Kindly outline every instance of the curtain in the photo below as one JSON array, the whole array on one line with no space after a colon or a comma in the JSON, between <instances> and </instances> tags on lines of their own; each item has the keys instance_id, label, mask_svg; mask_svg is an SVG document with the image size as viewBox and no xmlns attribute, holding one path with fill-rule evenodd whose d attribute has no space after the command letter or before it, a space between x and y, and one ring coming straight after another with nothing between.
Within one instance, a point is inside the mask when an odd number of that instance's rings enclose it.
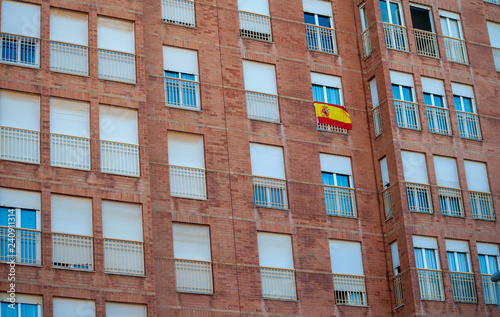
<instances>
[{"instance_id":1,"label":"curtain","mask_svg":"<svg viewBox=\"0 0 500 317\"><path fill-rule=\"evenodd\" d=\"M432 269L436 270L437 268L437 266L435 254L435 250L433 249L425 249L425 255L427 263L427 269Z\"/></svg>"},{"instance_id":2,"label":"curtain","mask_svg":"<svg viewBox=\"0 0 500 317\"><path fill-rule=\"evenodd\" d=\"M323 86L316 85L312 85L313 95L314 102L315 101L322 102L326 102L323 90Z\"/></svg>"},{"instance_id":3,"label":"curtain","mask_svg":"<svg viewBox=\"0 0 500 317\"><path fill-rule=\"evenodd\" d=\"M480 270L481 274L489 274L488 271L486 261L487 263L486 257L485 255L481 255L480 253L479 258Z\"/></svg>"},{"instance_id":4,"label":"curtain","mask_svg":"<svg viewBox=\"0 0 500 317\"><path fill-rule=\"evenodd\" d=\"M416 263L417 268L426 268L424 267L423 254L423 249L419 248L415 248L414 250Z\"/></svg>"}]
</instances>

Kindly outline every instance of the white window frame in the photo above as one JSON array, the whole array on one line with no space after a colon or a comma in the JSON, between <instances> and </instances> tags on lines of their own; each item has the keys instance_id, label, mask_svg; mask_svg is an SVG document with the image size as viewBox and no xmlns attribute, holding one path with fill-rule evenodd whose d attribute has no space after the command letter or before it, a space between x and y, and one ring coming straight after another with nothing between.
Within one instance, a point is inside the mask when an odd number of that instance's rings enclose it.
<instances>
[{"instance_id":1,"label":"white window frame","mask_svg":"<svg viewBox=\"0 0 500 317\"><path fill-rule=\"evenodd\" d=\"M460 110L458 110L466 113L470 113L477 114L477 110L475 105L474 98L472 98L468 96L463 96L455 94L453 94L454 100L455 102L455 97L458 97L460 100ZM471 103L472 112L469 112L465 111L464 106L464 98L470 99ZM455 107L456 110L456 105L454 105Z\"/></svg>"},{"instance_id":2,"label":"white window frame","mask_svg":"<svg viewBox=\"0 0 500 317\"><path fill-rule=\"evenodd\" d=\"M361 23L362 27L362 31L364 31L368 29L368 24L366 12L366 6L364 2L359 8Z\"/></svg>"},{"instance_id":3,"label":"white window frame","mask_svg":"<svg viewBox=\"0 0 500 317\"><path fill-rule=\"evenodd\" d=\"M441 19L445 19L449 36L447 37L464 40L464 36L461 24L460 16L457 14L440 10L439 12L440 20L441 23ZM457 37L453 37L450 31L451 31L451 27L450 20L454 20L457 21L459 36L458 38ZM443 34L444 36L444 31Z\"/></svg>"},{"instance_id":4,"label":"white window frame","mask_svg":"<svg viewBox=\"0 0 500 317\"><path fill-rule=\"evenodd\" d=\"M428 250L432 250L435 252L433 252L435 259L436 265L436 269L434 270L441 270L440 265L439 256L436 248L426 248L418 247L414 247L414 249ZM427 257L425 252L422 252L422 255L424 267L423 267L419 269L429 269L427 263Z\"/></svg>"},{"instance_id":5,"label":"white window frame","mask_svg":"<svg viewBox=\"0 0 500 317\"><path fill-rule=\"evenodd\" d=\"M432 12L432 10L430 7L413 3L410 3L410 7L414 7L428 11L431 28L432 29L431 33L435 33L436 32L435 29Z\"/></svg>"},{"instance_id":6,"label":"white window frame","mask_svg":"<svg viewBox=\"0 0 500 317\"><path fill-rule=\"evenodd\" d=\"M397 1L386 0L382 0L380 1L386 2L387 10L389 18L389 24L396 25L398 25L404 27L405 25L404 15L401 13L403 12L402 9L401 2ZM394 24L392 20L392 15L390 9L390 3L394 3L398 5L398 13L401 20L401 24Z\"/></svg>"}]
</instances>

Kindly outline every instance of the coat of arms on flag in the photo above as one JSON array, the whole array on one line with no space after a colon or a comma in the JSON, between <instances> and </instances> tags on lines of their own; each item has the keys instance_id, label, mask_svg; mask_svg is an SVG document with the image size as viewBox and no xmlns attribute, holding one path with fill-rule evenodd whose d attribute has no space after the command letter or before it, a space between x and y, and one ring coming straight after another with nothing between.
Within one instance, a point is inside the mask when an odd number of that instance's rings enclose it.
<instances>
[{"instance_id":1,"label":"coat of arms on flag","mask_svg":"<svg viewBox=\"0 0 500 317\"><path fill-rule=\"evenodd\" d=\"M322 102L314 102L316 110L317 122L350 130L352 129L352 123L349 114L343 106L324 103Z\"/></svg>"}]
</instances>

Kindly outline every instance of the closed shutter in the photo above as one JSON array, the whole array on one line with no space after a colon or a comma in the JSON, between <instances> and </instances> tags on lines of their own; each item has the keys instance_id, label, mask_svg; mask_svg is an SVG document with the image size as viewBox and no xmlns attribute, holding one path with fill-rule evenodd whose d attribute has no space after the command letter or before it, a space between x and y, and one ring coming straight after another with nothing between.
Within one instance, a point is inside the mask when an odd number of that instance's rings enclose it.
<instances>
[{"instance_id":1,"label":"closed shutter","mask_svg":"<svg viewBox=\"0 0 500 317\"><path fill-rule=\"evenodd\" d=\"M437 156L434 156L434 166L436 175L437 185L441 187L460 188L459 180L458 175L456 163L455 159Z\"/></svg>"},{"instance_id":2,"label":"closed shutter","mask_svg":"<svg viewBox=\"0 0 500 317\"><path fill-rule=\"evenodd\" d=\"M40 105L39 96L16 92L1 90L0 93L0 126L36 131L40 131Z\"/></svg>"},{"instance_id":3,"label":"closed shutter","mask_svg":"<svg viewBox=\"0 0 500 317\"><path fill-rule=\"evenodd\" d=\"M38 192L27 191L21 190L17 190L5 188L0 188L0 206L25 209L37 210L41 210L41 194Z\"/></svg>"},{"instance_id":4,"label":"closed shutter","mask_svg":"<svg viewBox=\"0 0 500 317\"><path fill-rule=\"evenodd\" d=\"M444 88L443 81L441 80L430 78L423 77L421 78L422 84L422 88L424 93L428 93L436 95L445 96L445 92Z\"/></svg>"},{"instance_id":5,"label":"closed shutter","mask_svg":"<svg viewBox=\"0 0 500 317\"><path fill-rule=\"evenodd\" d=\"M83 13L79 13L71 11L53 8L51 8L50 15L50 40L59 42L68 43L84 46L88 46L88 15Z\"/></svg>"},{"instance_id":6,"label":"closed shutter","mask_svg":"<svg viewBox=\"0 0 500 317\"><path fill-rule=\"evenodd\" d=\"M3 33L7 33L29 37L40 38L40 6L16 1L12 1L2 0L1 25L1 30Z\"/></svg>"},{"instance_id":7,"label":"closed shutter","mask_svg":"<svg viewBox=\"0 0 500 317\"><path fill-rule=\"evenodd\" d=\"M405 151L401 151L402 161L403 161L404 177L406 182L424 184L428 184L428 181L425 156L426 155L419 153Z\"/></svg>"},{"instance_id":8,"label":"closed shutter","mask_svg":"<svg viewBox=\"0 0 500 317\"><path fill-rule=\"evenodd\" d=\"M336 274L351 275L364 275L363 270L361 247L359 242L344 241L336 240L330 240L329 242L331 263L332 273Z\"/></svg>"},{"instance_id":9,"label":"closed shutter","mask_svg":"<svg viewBox=\"0 0 500 317\"><path fill-rule=\"evenodd\" d=\"M198 75L198 59L197 52L195 51L177 48L168 46L163 46L163 56L164 70L183 73L190 74Z\"/></svg>"},{"instance_id":10,"label":"closed shutter","mask_svg":"<svg viewBox=\"0 0 500 317\"><path fill-rule=\"evenodd\" d=\"M500 48L500 24L487 21L487 26L490 40L490 44L491 46L496 48Z\"/></svg>"},{"instance_id":11,"label":"closed shutter","mask_svg":"<svg viewBox=\"0 0 500 317\"><path fill-rule=\"evenodd\" d=\"M271 146L259 144L251 143L250 148L252 175L257 176L270 178L285 179L285 174L283 156L283 151L281 147Z\"/></svg>"},{"instance_id":12,"label":"closed shutter","mask_svg":"<svg viewBox=\"0 0 500 317\"><path fill-rule=\"evenodd\" d=\"M331 17L333 16L332 11L332 6L331 2L327 1L317 0L303 0L303 8L304 12L312 13L325 16Z\"/></svg>"},{"instance_id":13,"label":"closed shutter","mask_svg":"<svg viewBox=\"0 0 500 317\"><path fill-rule=\"evenodd\" d=\"M92 227L92 200L90 199L66 196L62 195L51 195L51 228L52 232L86 236L93 236Z\"/></svg>"},{"instance_id":14,"label":"closed shutter","mask_svg":"<svg viewBox=\"0 0 500 317\"><path fill-rule=\"evenodd\" d=\"M258 14L262 15L269 16L269 11L268 0L238 0L238 10L240 11L244 11Z\"/></svg>"},{"instance_id":15,"label":"closed shutter","mask_svg":"<svg viewBox=\"0 0 500 317\"><path fill-rule=\"evenodd\" d=\"M204 160L203 137L198 135L169 131L168 134L168 153L169 165L203 169L205 169Z\"/></svg>"},{"instance_id":16,"label":"closed shutter","mask_svg":"<svg viewBox=\"0 0 500 317\"><path fill-rule=\"evenodd\" d=\"M484 163L468 161L464 161L468 189L472 191L484 192L488 193L490 192L487 173L486 166Z\"/></svg>"},{"instance_id":17,"label":"closed shutter","mask_svg":"<svg viewBox=\"0 0 500 317\"><path fill-rule=\"evenodd\" d=\"M264 93L266 94L277 95L277 90L275 68L273 65L247 61L243 61L243 66L244 80L245 90L250 91Z\"/></svg>"},{"instance_id":18,"label":"closed shutter","mask_svg":"<svg viewBox=\"0 0 500 317\"><path fill-rule=\"evenodd\" d=\"M413 236L413 243L415 248L433 249L437 250L437 243L436 238L419 236Z\"/></svg>"},{"instance_id":19,"label":"closed shutter","mask_svg":"<svg viewBox=\"0 0 500 317\"><path fill-rule=\"evenodd\" d=\"M99 113L100 139L107 141L124 143L138 145L138 124L137 111L128 109L106 106L99 106Z\"/></svg>"},{"instance_id":20,"label":"closed shutter","mask_svg":"<svg viewBox=\"0 0 500 317\"><path fill-rule=\"evenodd\" d=\"M389 175L388 170L387 164L387 160L384 156L384 158L380 160L380 165L382 177L383 187L386 188L390 183Z\"/></svg>"},{"instance_id":21,"label":"closed shutter","mask_svg":"<svg viewBox=\"0 0 500 317\"><path fill-rule=\"evenodd\" d=\"M125 317L123 316L132 317L147 317L147 311L146 306L142 305L124 304L114 303L110 303L106 302L105 306L106 310L106 317Z\"/></svg>"},{"instance_id":22,"label":"closed shutter","mask_svg":"<svg viewBox=\"0 0 500 317\"><path fill-rule=\"evenodd\" d=\"M78 102L55 98L51 98L50 103L50 132L57 134L67 135L85 138L90 138L90 127L89 104L84 102Z\"/></svg>"},{"instance_id":23,"label":"closed shutter","mask_svg":"<svg viewBox=\"0 0 500 317\"><path fill-rule=\"evenodd\" d=\"M80 300L70 299L57 298L53 298L53 317L65 317L69 316L88 317L95 317L95 301Z\"/></svg>"},{"instance_id":24,"label":"closed shutter","mask_svg":"<svg viewBox=\"0 0 500 317\"><path fill-rule=\"evenodd\" d=\"M379 100L377 86L376 80L375 78L370 81L370 87L372 103L373 108L376 108L379 104Z\"/></svg>"},{"instance_id":25,"label":"closed shutter","mask_svg":"<svg viewBox=\"0 0 500 317\"><path fill-rule=\"evenodd\" d=\"M98 27L98 48L103 49L133 54L135 53L134 23L110 18L98 17L97 25Z\"/></svg>"},{"instance_id":26,"label":"closed shutter","mask_svg":"<svg viewBox=\"0 0 500 317\"><path fill-rule=\"evenodd\" d=\"M321 171L339 174L347 175L352 176L351 162L350 158L341 156L326 154L321 154L320 152L320 157Z\"/></svg>"},{"instance_id":27,"label":"closed shutter","mask_svg":"<svg viewBox=\"0 0 500 317\"><path fill-rule=\"evenodd\" d=\"M291 237L287 235L258 232L258 239L259 261L261 267L285 269L294 269L293 261L293 257L291 241Z\"/></svg>"},{"instance_id":28,"label":"closed shutter","mask_svg":"<svg viewBox=\"0 0 500 317\"><path fill-rule=\"evenodd\" d=\"M473 88L470 86L456 83L452 83L452 89L453 95L456 95L466 97L473 99L474 99Z\"/></svg>"},{"instance_id":29,"label":"closed shutter","mask_svg":"<svg viewBox=\"0 0 500 317\"><path fill-rule=\"evenodd\" d=\"M391 84L393 84L410 87L414 87L413 78L413 76L409 74L394 71L390 71L390 74Z\"/></svg>"},{"instance_id":30,"label":"closed shutter","mask_svg":"<svg viewBox=\"0 0 500 317\"><path fill-rule=\"evenodd\" d=\"M111 201L102 201L102 211L103 233L104 238L123 240L139 241L143 241L142 213L140 205L134 204L113 202Z\"/></svg>"},{"instance_id":31,"label":"closed shutter","mask_svg":"<svg viewBox=\"0 0 500 317\"><path fill-rule=\"evenodd\" d=\"M206 226L173 223L173 237L174 257L177 259L211 262L210 243L209 228Z\"/></svg>"}]
</instances>

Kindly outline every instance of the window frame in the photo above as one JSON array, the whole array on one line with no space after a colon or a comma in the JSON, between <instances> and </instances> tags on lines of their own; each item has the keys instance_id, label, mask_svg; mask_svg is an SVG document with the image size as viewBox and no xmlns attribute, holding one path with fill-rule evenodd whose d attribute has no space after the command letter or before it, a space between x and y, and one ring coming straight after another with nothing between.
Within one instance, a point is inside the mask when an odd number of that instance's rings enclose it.
<instances>
[{"instance_id":1,"label":"window frame","mask_svg":"<svg viewBox=\"0 0 500 317\"><path fill-rule=\"evenodd\" d=\"M415 103L416 98L415 97L415 92L412 86L408 86L400 84L392 83L391 84L391 90L393 99L405 102ZM403 89L404 88L408 88L410 89L410 93L412 100L408 101L409 100L400 99L396 99L393 92L394 86L398 86L400 97L404 98Z\"/></svg>"},{"instance_id":2,"label":"window frame","mask_svg":"<svg viewBox=\"0 0 500 317\"><path fill-rule=\"evenodd\" d=\"M486 254L478 253L478 259L480 256L484 256L485 258L486 267L488 272L486 273L481 272L481 274L486 275L493 275L496 271L494 272L491 270L490 265L489 258L494 258L497 260L495 261L497 264L497 268L500 268L500 258L498 255Z\"/></svg>"},{"instance_id":3,"label":"window frame","mask_svg":"<svg viewBox=\"0 0 500 317\"><path fill-rule=\"evenodd\" d=\"M364 3L360 5L359 10L361 23L362 29L362 31L366 31L368 28L368 24L366 12L366 4Z\"/></svg>"},{"instance_id":4,"label":"window frame","mask_svg":"<svg viewBox=\"0 0 500 317\"><path fill-rule=\"evenodd\" d=\"M462 112L467 113L477 114L477 110L475 106L474 100L475 99L467 96L463 96L455 94L453 94L453 98L454 102L455 110L458 111ZM471 110L470 112L465 110L464 101L464 99L469 99L471 106ZM457 105L455 102L455 98L459 98L460 100L460 109L457 109Z\"/></svg>"},{"instance_id":5,"label":"window frame","mask_svg":"<svg viewBox=\"0 0 500 317\"><path fill-rule=\"evenodd\" d=\"M426 6L413 3L409 3L410 11L411 12L411 7L414 7L419 9L426 10L429 15L428 17L429 17L430 24L432 31L430 31L432 33L436 34L436 29L434 24L432 10L431 8ZM418 30L419 30L427 32L430 32L425 30L418 29L413 26L413 17L412 19L412 27ZM411 13L410 15L411 18Z\"/></svg>"},{"instance_id":6,"label":"window frame","mask_svg":"<svg viewBox=\"0 0 500 317\"><path fill-rule=\"evenodd\" d=\"M382 22L384 23L388 23L389 24L396 25L400 26L405 27L405 22L403 13L402 8L401 2L399 1L385 0L379 0L379 4L381 5L381 2L385 2L386 3L387 13L388 11L389 22L384 22L382 18ZM392 16L390 8L390 3L393 3L397 5L398 6L398 10L397 11L398 15L401 20L401 24L397 24L393 23L392 18ZM380 10L382 11L382 8L380 6ZM382 17L382 12L381 13L381 19Z\"/></svg>"},{"instance_id":7,"label":"window frame","mask_svg":"<svg viewBox=\"0 0 500 317\"><path fill-rule=\"evenodd\" d=\"M36 304L24 303L22 300L18 302L16 297L16 301L15 303L7 302L3 302L3 300L0 304L1 305L3 306L5 304L9 306L13 304L16 306L16 311L19 317L22 317L21 311L22 305L29 305L36 306L37 308L37 317L41 317L42 315L42 305L40 304ZM0 315L1 317L1 313L0 311Z\"/></svg>"},{"instance_id":8,"label":"window frame","mask_svg":"<svg viewBox=\"0 0 500 317\"><path fill-rule=\"evenodd\" d=\"M438 250L433 248L426 248L418 247L414 247L414 253L416 265L417 269L436 270L441 270L440 265ZM424 250L432 250L435 259L434 259L436 263L436 268L434 269L428 268L426 252L425 254ZM422 256L424 267L418 267L417 260L416 262L415 250L418 249L423 250L422 252Z\"/></svg>"},{"instance_id":9,"label":"window frame","mask_svg":"<svg viewBox=\"0 0 500 317\"><path fill-rule=\"evenodd\" d=\"M472 270L470 261L470 257L469 252L455 251L447 251L448 268L450 271L451 272L468 273L472 273ZM458 256L459 254L463 254L465 256L466 262L466 266L467 271L459 271L459 265ZM457 269L457 271L452 271L450 267L449 262L450 261L449 256L451 254L453 254L453 258L455 266Z\"/></svg>"},{"instance_id":10,"label":"window frame","mask_svg":"<svg viewBox=\"0 0 500 317\"><path fill-rule=\"evenodd\" d=\"M441 26L443 25L442 20L443 18L446 22L447 29L447 33L450 35L445 35L445 34L444 30L441 30L444 36L451 38L463 40L465 40L464 37L463 30L462 30L460 17L458 14L454 13L449 13L445 11L439 11L439 14ZM457 28L459 35L459 37L454 37L451 33L451 27L450 20L453 20L457 22Z\"/></svg>"}]
</instances>

